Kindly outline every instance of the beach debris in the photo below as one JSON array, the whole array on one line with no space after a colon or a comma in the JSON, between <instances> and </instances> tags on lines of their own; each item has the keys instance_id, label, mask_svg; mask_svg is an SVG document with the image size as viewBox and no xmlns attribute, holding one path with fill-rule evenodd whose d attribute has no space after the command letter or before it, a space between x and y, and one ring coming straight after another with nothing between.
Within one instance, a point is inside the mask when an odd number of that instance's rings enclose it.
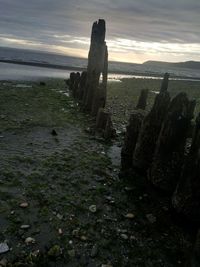
<instances>
[{"instance_id":1,"label":"beach debris","mask_svg":"<svg viewBox=\"0 0 200 267\"><path fill-rule=\"evenodd\" d=\"M89 207L89 211L93 213L96 213L97 209L96 205L92 205L90 206Z\"/></svg>"},{"instance_id":2,"label":"beach debris","mask_svg":"<svg viewBox=\"0 0 200 267\"><path fill-rule=\"evenodd\" d=\"M26 230L30 228L30 225L21 225L20 228L24 230Z\"/></svg>"},{"instance_id":3,"label":"beach debris","mask_svg":"<svg viewBox=\"0 0 200 267\"><path fill-rule=\"evenodd\" d=\"M29 206L28 202L22 202L19 206L22 208L27 208Z\"/></svg>"},{"instance_id":4,"label":"beach debris","mask_svg":"<svg viewBox=\"0 0 200 267\"><path fill-rule=\"evenodd\" d=\"M0 254L2 254L8 252L10 250L8 244L5 242L1 243L0 244Z\"/></svg>"}]
</instances>

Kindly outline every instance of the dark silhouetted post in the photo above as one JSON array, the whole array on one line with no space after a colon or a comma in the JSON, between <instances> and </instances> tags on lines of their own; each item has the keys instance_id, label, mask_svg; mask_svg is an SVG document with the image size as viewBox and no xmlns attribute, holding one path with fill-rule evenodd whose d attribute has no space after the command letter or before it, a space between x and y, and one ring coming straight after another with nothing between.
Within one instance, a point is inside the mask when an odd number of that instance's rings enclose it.
<instances>
[{"instance_id":1,"label":"dark silhouetted post","mask_svg":"<svg viewBox=\"0 0 200 267\"><path fill-rule=\"evenodd\" d=\"M168 112L164 121L162 127L156 146L155 153L153 159L152 165L149 171L149 178L154 185L163 190L168 192L173 193L177 184L179 178L184 159L185 146L187 137L188 130L190 126L191 119L193 118L193 114L195 105L195 101L189 101L185 93L180 93L171 101Z\"/></svg>"}]
</instances>

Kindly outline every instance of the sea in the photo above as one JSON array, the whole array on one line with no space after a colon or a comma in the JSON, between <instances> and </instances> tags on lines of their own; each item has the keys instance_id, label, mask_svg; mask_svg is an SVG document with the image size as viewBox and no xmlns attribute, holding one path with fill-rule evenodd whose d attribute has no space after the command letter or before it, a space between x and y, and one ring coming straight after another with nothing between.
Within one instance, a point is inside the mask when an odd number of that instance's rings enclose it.
<instances>
[{"instance_id":1,"label":"sea","mask_svg":"<svg viewBox=\"0 0 200 267\"><path fill-rule=\"evenodd\" d=\"M25 80L23 81L39 80L51 78L60 78L65 79L69 78L70 72L74 71L74 69L86 69L87 65L87 59L67 56L65 55L51 53L43 51L35 51L31 50L0 47L0 61L9 61L14 62L19 64L0 62L0 80ZM111 61L110 60L108 68L109 69L108 78L109 81L114 81L118 82L123 78L143 78L162 79L164 73L167 72L170 74L171 79L180 80L187 80L200 81L200 75L199 70L195 69L177 68L178 67L168 68L162 68L154 66L149 66L141 64L117 62ZM44 64L46 67L37 66L23 65L24 62L28 62L37 65ZM48 68L48 64L52 66ZM57 65L54 69L53 65Z\"/></svg>"}]
</instances>

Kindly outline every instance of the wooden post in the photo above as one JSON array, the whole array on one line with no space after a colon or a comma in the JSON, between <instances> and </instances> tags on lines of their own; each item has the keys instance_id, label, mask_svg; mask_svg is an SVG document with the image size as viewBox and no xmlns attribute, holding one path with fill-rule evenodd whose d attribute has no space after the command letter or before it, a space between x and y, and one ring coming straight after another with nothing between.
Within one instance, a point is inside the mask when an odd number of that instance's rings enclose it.
<instances>
[{"instance_id":1,"label":"wooden post","mask_svg":"<svg viewBox=\"0 0 200 267\"><path fill-rule=\"evenodd\" d=\"M153 159L152 165L149 171L149 178L154 185L167 192L173 193L177 184L180 174L184 159L185 146L187 137L188 131L193 114L195 105L195 101L189 101L185 93L180 93L172 100L166 117L163 123L162 127L156 146L155 153Z\"/></svg>"},{"instance_id":2,"label":"wooden post","mask_svg":"<svg viewBox=\"0 0 200 267\"><path fill-rule=\"evenodd\" d=\"M148 89L143 89L140 94L137 105L136 104L136 109L140 109L145 110L147 104L147 100L149 91Z\"/></svg>"},{"instance_id":3,"label":"wooden post","mask_svg":"<svg viewBox=\"0 0 200 267\"><path fill-rule=\"evenodd\" d=\"M200 222L200 112L196 120L196 125L194 134L190 151L187 157L186 162L183 169L181 177L174 194L172 198L172 202L173 206L177 211L179 213L185 215L188 219L192 221L196 221Z\"/></svg>"},{"instance_id":4,"label":"wooden post","mask_svg":"<svg viewBox=\"0 0 200 267\"><path fill-rule=\"evenodd\" d=\"M144 118L138 138L138 140L136 144L135 151L133 157L133 166L139 169L144 172L148 171L147 170L150 166L151 165L154 152L156 144L160 131L162 124L167 112L170 101L170 97L168 92L162 92L156 96L154 104L151 110L148 115Z\"/></svg>"},{"instance_id":5,"label":"wooden post","mask_svg":"<svg viewBox=\"0 0 200 267\"><path fill-rule=\"evenodd\" d=\"M165 73L164 76L164 78L163 78L160 90L160 92L164 92L167 91L168 87L169 77L169 73Z\"/></svg>"},{"instance_id":6,"label":"wooden post","mask_svg":"<svg viewBox=\"0 0 200 267\"><path fill-rule=\"evenodd\" d=\"M83 99L84 99L84 109L87 110L96 116L98 111L99 107L105 107L106 92L107 72L107 47L105 41L105 33L106 31L105 22L102 18L99 21L94 23L92 29L91 39L91 43L88 57L87 78L86 87ZM103 82L102 84L103 88L99 87L100 77L101 73L103 73Z\"/></svg>"}]
</instances>

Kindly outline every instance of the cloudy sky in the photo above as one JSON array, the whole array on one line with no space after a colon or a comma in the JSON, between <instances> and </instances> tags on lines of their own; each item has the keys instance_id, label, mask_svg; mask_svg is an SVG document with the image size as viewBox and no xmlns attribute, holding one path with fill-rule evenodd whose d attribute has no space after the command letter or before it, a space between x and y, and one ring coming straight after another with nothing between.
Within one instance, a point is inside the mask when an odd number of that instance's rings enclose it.
<instances>
[{"instance_id":1,"label":"cloudy sky","mask_svg":"<svg viewBox=\"0 0 200 267\"><path fill-rule=\"evenodd\" d=\"M147 60L159 60L172 62L190 60L200 60L200 0L0 0L0 46L14 47L63 53L69 55L87 57L92 23L99 18L105 18L107 25L107 31L106 36L109 52L109 59L112 60L141 63Z\"/></svg>"}]
</instances>

